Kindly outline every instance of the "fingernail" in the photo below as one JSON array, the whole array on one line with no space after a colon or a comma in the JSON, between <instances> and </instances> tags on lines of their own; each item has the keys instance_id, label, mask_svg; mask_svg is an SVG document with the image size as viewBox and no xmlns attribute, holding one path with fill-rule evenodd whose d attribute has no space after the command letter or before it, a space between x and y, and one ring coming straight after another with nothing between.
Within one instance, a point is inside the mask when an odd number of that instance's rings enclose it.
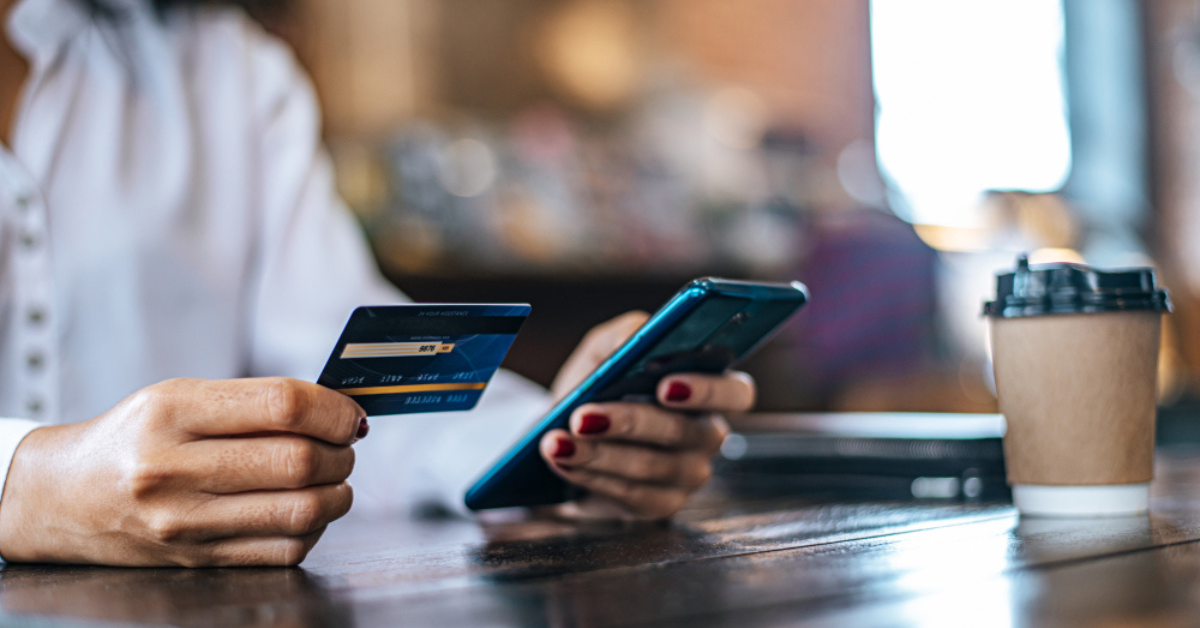
<instances>
[{"instance_id":1,"label":"fingernail","mask_svg":"<svg viewBox=\"0 0 1200 628\"><path fill-rule=\"evenodd\" d=\"M361 417L359 425L356 434L356 440L365 438L369 432L370 427L366 417Z\"/></svg>"},{"instance_id":2,"label":"fingernail","mask_svg":"<svg viewBox=\"0 0 1200 628\"><path fill-rule=\"evenodd\" d=\"M692 396L692 390L690 386L681 382L671 382L668 387L666 394L667 401L672 402L681 402L686 401Z\"/></svg>"},{"instance_id":3,"label":"fingernail","mask_svg":"<svg viewBox=\"0 0 1200 628\"><path fill-rule=\"evenodd\" d=\"M611 427L611 421L609 417L603 414L595 413L588 413L581 416L579 431L580 434L598 434L606 432Z\"/></svg>"},{"instance_id":4,"label":"fingernail","mask_svg":"<svg viewBox=\"0 0 1200 628\"><path fill-rule=\"evenodd\" d=\"M576 450L575 444L571 440L559 438L557 441L553 457L558 458L563 458L572 456Z\"/></svg>"}]
</instances>

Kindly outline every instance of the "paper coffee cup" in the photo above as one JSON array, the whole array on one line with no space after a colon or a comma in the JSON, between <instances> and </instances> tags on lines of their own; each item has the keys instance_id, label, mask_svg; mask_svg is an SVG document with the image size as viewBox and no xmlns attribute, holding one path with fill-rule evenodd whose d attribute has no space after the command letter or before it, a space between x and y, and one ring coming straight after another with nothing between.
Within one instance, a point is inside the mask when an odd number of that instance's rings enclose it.
<instances>
[{"instance_id":1,"label":"paper coffee cup","mask_svg":"<svg viewBox=\"0 0 1200 628\"><path fill-rule=\"evenodd\" d=\"M1162 314L1170 310L1168 294L1156 286L1153 269L1131 269L1104 273L1082 265L1060 264L1031 268L1023 257L1016 272L998 276L996 300L984 306L991 323L993 361L1000 407L1007 421L1004 449L1009 482L1013 487L1014 503L1024 516L1118 516L1146 512L1153 469L1157 366Z\"/></svg>"}]
</instances>

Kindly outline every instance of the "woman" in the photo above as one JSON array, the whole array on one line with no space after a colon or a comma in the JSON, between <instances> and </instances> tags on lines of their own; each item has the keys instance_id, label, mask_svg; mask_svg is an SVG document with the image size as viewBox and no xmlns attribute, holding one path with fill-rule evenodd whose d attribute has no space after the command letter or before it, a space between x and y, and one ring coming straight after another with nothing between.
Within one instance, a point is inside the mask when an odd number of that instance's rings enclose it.
<instances>
[{"instance_id":1,"label":"woman","mask_svg":"<svg viewBox=\"0 0 1200 628\"><path fill-rule=\"evenodd\" d=\"M7 560L142 565L298 564L327 525L350 509L352 468L362 507L458 506L462 489L544 410L549 400L541 390L511 374L501 373L478 409L468 414L388 418L369 431L360 407L341 395L310 383L350 310L360 304L404 301L380 276L353 221L333 192L330 167L318 144L319 115L310 86L285 47L256 28L238 9L198 3L139 0L0 0L5 29L0 47L0 417L0 456L0 473L8 470L0 505L0 554ZM685 413L747 410L753 403L754 383L743 374L723 376L675 375L661 383L658 404L592 404L579 409L567 431L548 434L541 447L545 459L567 480L590 490L590 497L559 509L564 515L653 518L671 516L710 475L709 459L727 429L715 414L697 420ZM566 365L554 387L558 395L573 386L645 319L632 313L592 331Z\"/></svg>"}]
</instances>

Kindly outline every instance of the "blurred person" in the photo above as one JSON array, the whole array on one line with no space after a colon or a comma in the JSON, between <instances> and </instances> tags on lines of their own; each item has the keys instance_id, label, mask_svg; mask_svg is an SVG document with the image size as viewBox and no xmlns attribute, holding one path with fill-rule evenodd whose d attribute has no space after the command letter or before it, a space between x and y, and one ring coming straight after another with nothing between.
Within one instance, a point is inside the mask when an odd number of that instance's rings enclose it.
<instances>
[{"instance_id":1,"label":"blurred person","mask_svg":"<svg viewBox=\"0 0 1200 628\"><path fill-rule=\"evenodd\" d=\"M319 112L310 84L285 46L260 30L234 3L164 0L0 0L0 247L0 418L0 455L0 475L7 474L0 502L0 554L5 560L126 565L279 565L300 563L329 523L350 510L352 469L362 509L461 508L461 491L548 407L551 396L514 374L501 372L480 407L472 413L396 417L368 427L365 414L350 398L311 383L350 312L357 305L404 302L405 298L382 278L352 217L334 193L331 166L319 144ZM720 377L682 374L662 381L657 404L614 403L585 405L571 418L571 430L547 434L541 450L553 469L591 495L557 509L564 516L656 519L671 516L710 475L710 458L728 430L717 412L749 410L755 398L754 382L742 373ZM647 318L634 312L592 330L563 368L551 393L563 396Z\"/></svg>"},{"instance_id":2,"label":"blurred person","mask_svg":"<svg viewBox=\"0 0 1200 628\"><path fill-rule=\"evenodd\" d=\"M915 382L937 368L936 321L938 313L935 280L937 253L917 237L911 226L896 217L874 209L858 208L825 213L812 226L811 247L798 273L820 299L809 306L788 329L794 352L788 369L813 392L810 402L822 408L857 409L876 399L861 399L865 391L877 391L892 406L929 402L921 399L909 400L923 391Z\"/></svg>"}]
</instances>

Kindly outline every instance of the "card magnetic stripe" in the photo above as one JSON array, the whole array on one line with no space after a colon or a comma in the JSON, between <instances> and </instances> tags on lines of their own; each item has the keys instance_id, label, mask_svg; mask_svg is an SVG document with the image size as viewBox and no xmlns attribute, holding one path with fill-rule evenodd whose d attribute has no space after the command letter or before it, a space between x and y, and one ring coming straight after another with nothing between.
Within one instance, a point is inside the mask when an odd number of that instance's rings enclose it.
<instances>
[{"instance_id":1,"label":"card magnetic stripe","mask_svg":"<svg viewBox=\"0 0 1200 628\"><path fill-rule=\"evenodd\" d=\"M475 383L443 384L424 384L352 388L336 389L341 393L350 396L359 396L389 394L456 391L477 390L485 390L487 382L477 382Z\"/></svg>"}]
</instances>

